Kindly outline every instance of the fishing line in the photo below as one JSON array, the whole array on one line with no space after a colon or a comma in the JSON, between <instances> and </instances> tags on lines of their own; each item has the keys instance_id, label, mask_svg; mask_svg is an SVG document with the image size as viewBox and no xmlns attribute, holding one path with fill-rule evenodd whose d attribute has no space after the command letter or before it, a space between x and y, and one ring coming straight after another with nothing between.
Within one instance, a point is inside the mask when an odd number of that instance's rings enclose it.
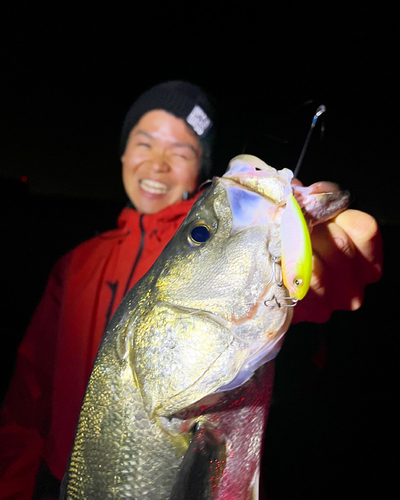
<instances>
[{"instance_id":1,"label":"fishing line","mask_svg":"<svg viewBox=\"0 0 400 500\"><path fill-rule=\"evenodd\" d=\"M311 137L314 128L316 124L318 119L326 110L326 109L325 105L320 105L317 109L312 121L309 131L304 144L298 161L296 167L294 171L294 176L296 179L301 165ZM324 123L322 123L321 128L321 133L322 135L325 129L324 126Z\"/></svg>"}]
</instances>

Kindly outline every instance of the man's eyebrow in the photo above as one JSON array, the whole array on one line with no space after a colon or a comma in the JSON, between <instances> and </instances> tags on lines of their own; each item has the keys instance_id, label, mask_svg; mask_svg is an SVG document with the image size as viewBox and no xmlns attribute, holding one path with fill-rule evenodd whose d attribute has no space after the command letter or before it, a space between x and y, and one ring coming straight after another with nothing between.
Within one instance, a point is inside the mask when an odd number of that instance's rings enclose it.
<instances>
[{"instance_id":1,"label":"man's eyebrow","mask_svg":"<svg viewBox=\"0 0 400 500\"><path fill-rule=\"evenodd\" d=\"M172 144L175 147L185 147L190 149L196 154L198 153L198 149L196 149L193 145L186 143L176 142Z\"/></svg>"},{"instance_id":2,"label":"man's eyebrow","mask_svg":"<svg viewBox=\"0 0 400 500\"><path fill-rule=\"evenodd\" d=\"M185 147L190 149L196 154L198 154L198 149L196 148L192 145L188 143L180 142L175 142L171 144L174 147ZM140 129L136 131L134 135L138 135L140 134L145 136L150 139L154 139L154 136L151 134L143 130L140 130Z\"/></svg>"},{"instance_id":3,"label":"man's eyebrow","mask_svg":"<svg viewBox=\"0 0 400 500\"><path fill-rule=\"evenodd\" d=\"M138 135L139 134L144 135L149 138L152 139L154 139L154 137L149 133L145 131L141 130L137 130L134 135Z\"/></svg>"}]
</instances>

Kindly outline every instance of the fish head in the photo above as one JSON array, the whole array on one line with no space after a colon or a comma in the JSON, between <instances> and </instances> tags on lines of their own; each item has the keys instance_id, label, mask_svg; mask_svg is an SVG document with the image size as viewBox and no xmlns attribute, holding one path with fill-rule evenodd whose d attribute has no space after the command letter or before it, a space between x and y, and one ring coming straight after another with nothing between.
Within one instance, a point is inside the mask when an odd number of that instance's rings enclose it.
<instances>
[{"instance_id":1,"label":"fish head","mask_svg":"<svg viewBox=\"0 0 400 500\"><path fill-rule=\"evenodd\" d=\"M264 171L240 158L234 160L225 176L213 179L211 186L202 193L173 238L130 300L137 303L131 365L134 369L149 411L169 415L213 393L234 388L246 382L259 366L276 356L292 317L292 308L267 306L269 300L274 299L276 304L288 298L288 292L280 282L279 258L281 250L280 215L284 208L286 192L290 189L290 171L281 175L267 165ZM168 389L162 381L167 379L169 383ZM243 163L249 165L246 173Z\"/></svg>"}]
</instances>

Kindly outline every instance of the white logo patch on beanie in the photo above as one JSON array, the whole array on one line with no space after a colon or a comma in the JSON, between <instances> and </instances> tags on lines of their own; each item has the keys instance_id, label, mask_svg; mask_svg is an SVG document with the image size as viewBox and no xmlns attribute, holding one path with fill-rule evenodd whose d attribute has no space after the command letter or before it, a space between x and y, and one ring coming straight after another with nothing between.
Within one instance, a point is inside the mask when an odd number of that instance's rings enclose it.
<instances>
[{"instance_id":1,"label":"white logo patch on beanie","mask_svg":"<svg viewBox=\"0 0 400 500\"><path fill-rule=\"evenodd\" d=\"M186 119L187 123L192 127L197 134L201 137L211 124L211 120L206 114L200 106L196 105L194 107Z\"/></svg>"}]
</instances>

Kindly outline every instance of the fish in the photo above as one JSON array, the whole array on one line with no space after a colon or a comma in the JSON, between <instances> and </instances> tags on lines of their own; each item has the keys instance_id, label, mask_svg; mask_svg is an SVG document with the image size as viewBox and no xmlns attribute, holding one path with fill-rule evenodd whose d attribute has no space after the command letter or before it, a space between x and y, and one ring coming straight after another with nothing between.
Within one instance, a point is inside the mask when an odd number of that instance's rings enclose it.
<instances>
[{"instance_id":1,"label":"fish","mask_svg":"<svg viewBox=\"0 0 400 500\"><path fill-rule=\"evenodd\" d=\"M275 359L291 321L295 304L304 297L311 275L312 255L308 233L319 220L334 216L348 206L348 196L338 191L321 197L321 190L296 185L290 169L276 170L255 156L239 155L231 160L223 177L215 177L198 198L177 232L149 271L126 295L112 319L102 340L82 405L74 442L61 490L61 499L222 500L257 500L263 437L273 385ZM297 279L303 284L290 289Z\"/></svg>"}]
</instances>

